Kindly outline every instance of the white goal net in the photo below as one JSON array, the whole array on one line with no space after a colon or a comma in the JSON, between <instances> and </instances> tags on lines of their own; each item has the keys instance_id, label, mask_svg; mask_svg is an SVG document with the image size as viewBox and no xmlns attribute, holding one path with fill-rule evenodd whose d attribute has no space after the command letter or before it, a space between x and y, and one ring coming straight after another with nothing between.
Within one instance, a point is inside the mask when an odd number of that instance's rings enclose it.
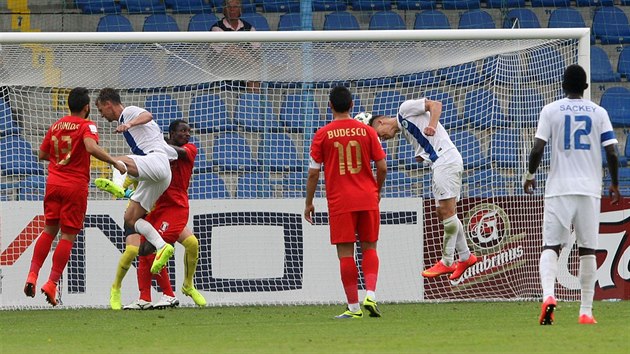
<instances>
[{"instance_id":1,"label":"white goal net","mask_svg":"<svg viewBox=\"0 0 630 354\"><path fill-rule=\"evenodd\" d=\"M384 142L389 170L382 205L381 268L377 291L382 301L532 299L540 297L537 266L541 242L542 196L548 157L543 160L537 195L529 196L522 193L521 182L541 106L562 96L560 81L564 68L571 63L588 63L588 51L579 39L588 36L588 29L542 30L405 31L265 33L130 33L119 39L105 33L32 34L28 37L0 35L0 137L2 210L0 308L44 306L43 299L26 299L21 291L27 274L34 241L43 227L42 204L47 167L36 159L38 146L50 124L67 113L66 97L70 89L81 85L93 91L93 101L101 87L120 89L123 103L147 108L166 133L169 122L179 118L190 123L199 153L190 187L191 217L189 224L200 241L200 261L194 283L211 304L342 302L343 296L334 248L329 246L325 194L321 181L318 190L316 226L304 222L302 215L310 140L315 130L332 119L327 105L328 91L335 85L347 85L355 97L354 113L362 111L393 116L404 99L427 97L444 103L441 121L465 159L463 194L458 209L471 247L481 261L456 282L442 278L422 280L419 272L437 261L441 254L442 227L437 219L430 189L431 169L415 162L409 146L399 137ZM79 237L61 284L61 299L71 306L106 306L118 258L124 246L122 215L127 202L113 199L91 186L85 230ZM99 125L100 144L115 156L129 153L125 142L93 107L91 117ZM577 265L568 261L559 278L558 298L576 300L579 293L575 280ZM136 299L137 289L133 270L124 281L123 302ZM181 286L183 255L180 249L170 267L174 284ZM110 177L111 169L93 160L92 177ZM50 268L50 255L39 276L42 285Z\"/></svg>"}]
</instances>

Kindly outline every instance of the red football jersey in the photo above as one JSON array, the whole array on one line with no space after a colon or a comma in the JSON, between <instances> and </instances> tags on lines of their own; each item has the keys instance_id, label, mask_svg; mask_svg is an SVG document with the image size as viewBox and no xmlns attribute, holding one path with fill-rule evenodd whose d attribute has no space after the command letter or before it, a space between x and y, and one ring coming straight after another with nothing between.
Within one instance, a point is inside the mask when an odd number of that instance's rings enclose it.
<instances>
[{"instance_id":1,"label":"red football jersey","mask_svg":"<svg viewBox=\"0 0 630 354\"><path fill-rule=\"evenodd\" d=\"M87 137L94 139L98 143L99 138L96 126L92 121L73 116L65 116L52 125L49 129L40 147L41 150L49 154L48 176L47 183L62 186L75 186L79 185L88 186L90 179L90 155L87 151L84 144L83 139Z\"/></svg>"},{"instance_id":2,"label":"red football jersey","mask_svg":"<svg viewBox=\"0 0 630 354\"><path fill-rule=\"evenodd\" d=\"M378 189L371 165L371 161L376 161L386 158L385 153L374 129L353 119L343 119L341 120L334 120L318 130L313 139L310 154L314 161L318 163L323 163L329 214L333 215L339 213L366 210L378 210Z\"/></svg>"},{"instance_id":3,"label":"red football jersey","mask_svg":"<svg viewBox=\"0 0 630 354\"><path fill-rule=\"evenodd\" d=\"M178 159L171 162L172 178L171 182L168 188L160 197L157 201L155 207L156 208L165 206L169 208L176 207L180 207L188 209L189 204L188 193L188 189L194 166L194 161L198 151L195 145L191 143L188 143L182 146L187 152L187 157Z\"/></svg>"}]
</instances>

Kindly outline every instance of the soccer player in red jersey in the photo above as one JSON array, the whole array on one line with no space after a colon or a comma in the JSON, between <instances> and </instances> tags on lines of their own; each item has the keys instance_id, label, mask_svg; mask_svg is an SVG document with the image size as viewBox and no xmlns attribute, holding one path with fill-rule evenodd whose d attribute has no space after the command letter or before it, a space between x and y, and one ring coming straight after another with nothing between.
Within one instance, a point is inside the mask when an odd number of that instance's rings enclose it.
<instances>
[{"instance_id":1,"label":"soccer player in red jersey","mask_svg":"<svg viewBox=\"0 0 630 354\"><path fill-rule=\"evenodd\" d=\"M352 93L345 87L339 86L332 89L329 96L329 106L333 114L333 121L318 130L315 134L311 146L304 215L307 221L312 223L315 211L313 200L322 164L324 165L325 183L328 206L331 244L336 245L340 266L341 278L348 304L346 311L335 318L361 318L363 313L359 305L358 288L358 271L355 263L354 248L358 233L363 255L362 267L367 292L362 306L374 317L381 317L377 304L375 293L378 274L379 261L376 249L380 224L380 212L379 208L380 192L387 174L386 156L378 137L374 129L352 118L349 113L353 106ZM376 180L371 167L371 161L375 161L376 171Z\"/></svg>"},{"instance_id":2,"label":"soccer player in red jersey","mask_svg":"<svg viewBox=\"0 0 630 354\"><path fill-rule=\"evenodd\" d=\"M70 256L74 241L78 233L82 229L87 207L88 189L90 178L90 155L112 165L122 173L127 171L126 166L116 160L98 145L99 138L96 125L88 119L90 111L90 101L89 92L86 88L78 87L70 91L68 98L68 104L71 114L60 119L49 128L39 149L39 159L49 161L44 202L45 228L36 241L29 272L24 289L25 296L34 297L37 279L41 268L50 250L57 233L61 230L61 238L56 247L53 256L52 268L48 280L41 289L51 306L57 306L57 284Z\"/></svg>"}]
</instances>

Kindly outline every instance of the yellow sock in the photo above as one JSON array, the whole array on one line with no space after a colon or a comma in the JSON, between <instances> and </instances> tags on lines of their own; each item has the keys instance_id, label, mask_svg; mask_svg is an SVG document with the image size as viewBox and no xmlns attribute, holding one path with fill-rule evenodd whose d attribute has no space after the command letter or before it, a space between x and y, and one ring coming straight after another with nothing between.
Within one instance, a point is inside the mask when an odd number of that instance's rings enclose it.
<instances>
[{"instance_id":1,"label":"yellow sock","mask_svg":"<svg viewBox=\"0 0 630 354\"><path fill-rule=\"evenodd\" d=\"M188 288L193 286L193 277L196 270L198 260L199 244L197 239L193 234L181 242L185 249L184 264L184 277L183 286Z\"/></svg>"},{"instance_id":2,"label":"yellow sock","mask_svg":"<svg viewBox=\"0 0 630 354\"><path fill-rule=\"evenodd\" d=\"M121 288L122 281L130 267L132 262L137 256L139 252L139 247L131 245L126 245L125 251L123 253L120 258L117 268L115 279L112 287L117 289Z\"/></svg>"}]
</instances>

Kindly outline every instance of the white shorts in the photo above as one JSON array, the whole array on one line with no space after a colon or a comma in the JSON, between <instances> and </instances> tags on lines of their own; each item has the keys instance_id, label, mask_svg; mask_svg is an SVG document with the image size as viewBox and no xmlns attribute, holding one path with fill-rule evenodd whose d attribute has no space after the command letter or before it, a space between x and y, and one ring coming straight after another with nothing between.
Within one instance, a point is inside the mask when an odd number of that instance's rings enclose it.
<instances>
[{"instance_id":1,"label":"white shorts","mask_svg":"<svg viewBox=\"0 0 630 354\"><path fill-rule=\"evenodd\" d=\"M138 178L139 183L134 193L131 198L131 200L138 202L147 212L151 210L155 204L157 200L168 187L172 178L172 174L169 160L167 155L162 153L152 153L145 155L128 155L135 161L139 174Z\"/></svg>"},{"instance_id":2,"label":"white shorts","mask_svg":"<svg viewBox=\"0 0 630 354\"><path fill-rule=\"evenodd\" d=\"M432 171L433 175L432 180L432 191L436 202L436 206L439 205L439 201L454 198L459 201L461 192L462 184L463 164L451 163L434 167Z\"/></svg>"},{"instance_id":3,"label":"white shorts","mask_svg":"<svg viewBox=\"0 0 630 354\"><path fill-rule=\"evenodd\" d=\"M582 195L565 195L545 198L544 203L543 236L543 246L551 246L560 245L564 247L570 246L569 243L572 224L574 228L578 247L586 248L597 249L599 228L599 218L601 203L600 198Z\"/></svg>"}]
</instances>

